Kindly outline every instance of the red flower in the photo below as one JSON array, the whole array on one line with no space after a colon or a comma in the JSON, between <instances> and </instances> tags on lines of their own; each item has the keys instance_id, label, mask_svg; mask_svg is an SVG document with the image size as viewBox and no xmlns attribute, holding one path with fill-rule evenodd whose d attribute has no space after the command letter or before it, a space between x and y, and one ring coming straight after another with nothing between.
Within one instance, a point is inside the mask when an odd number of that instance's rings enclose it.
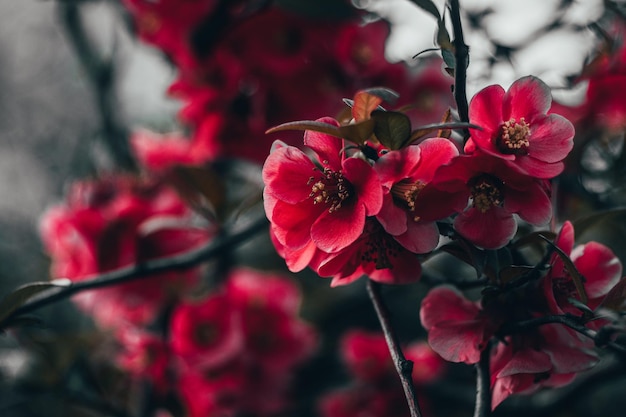
<instances>
[{"instance_id":1,"label":"red flower","mask_svg":"<svg viewBox=\"0 0 626 417\"><path fill-rule=\"evenodd\" d=\"M469 301L456 289L446 286L441 286L431 290L422 302L420 312L420 319L423 326L428 332L428 341L433 350L446 360L452 362L463 362L469 364L477 363L480 358L480 354L499 326L501 318L491 317L483 311L479 304Z\"/></svg>"},{"instance_id":2,"label":"red flower","mask_svg":"<svg viewBox=\"0 0 626 417\"><path fill-rule=\"evenodd\" d=\"M534 225L546 224L551 217L552 211L547 182L527 176L508 161L487 155L461 156L454 159L451 164L438 170L432 184L442 193L440 197L431 197L428 202L436 207L451 207L450 200L456 204L466 198L471 198L471 204L464 208L455 207L461 213L454 219L454 227L461 235L477 245L489 249L497 249L508 243L515 234L518 226L512 214L517 214L524 220Z\"/></svg>"},{"instance_id":3,"label":"red flower","mask_svg":"<svg viewBox=\"0 0 626 417\"><path fill-rule=\"evenodd\" d=\"M311 256L310 265L320 276L333 278L330 286L346 285L365 275L375 281L387 284L406 284L416 282L421 277L421 266L419 260L415 254L406 249L395 240L393 236L389 235L376 220L371 218L366 220L364 232L349 246L337 252L328 254L321 251L310 252L306 254Z\"/></svg>"},{"instance_id":4,"label":"red flower","mask_svg":"<svg viewBox=\"0 0 626 417\"><path fill-rule=\"evenodd\" d=\"M588 350L586 340L581 340L580 335L570 332L559 324L549 324L507 337L505 343L501 343L496 346L492 355L491 362L492 410L511 394L522 393L531 393L544 386L555 387L564 385L572 381L576 373L593 367L598 361L597 355L592 351Z\"/></svg>"},{"instance_id":5,"label":"red flower","mask_svg":"<svg viewBox=\"0 0 626 417\"><path fill-rule=\"evenodd\" d=\"M81 280L91 275L149 260L179 253L205 243L211 237L211 231L191 225L191 212L178 197L174 191L158 183L144 182L131 178L110 178L105 180L75 183L69 193L66 204L54 207L47 211L42 218L40 227L43 242L52 258L52 276ZM157 317L158 311L195 283L198 277L199 268L187 271L167 272L151 278L151 286L138 281L79 294L74 299L82 308L91 314L100 326L115 327L125 323L146 324Z\"/></svg>"},{"instance_id":6,"label":"red flower","mask_svg":"<svg viewBox=\"0 0 626 417\"><path fill-rule=\"evenodd\" d=\"M345 248L358 239L364 228L366 216L376 215L382 206L382 190L377 175L369 164L361 158L346 157L342 152L342 141L337 138L316 132L306 131L304 143L315 152L317 159L314 163L305 153L294 147L276 144L274 151L268 157L263 168L265 207L266 214L273 225L276 238L283 245L291 249L299 249L313 241L318 248L326 252L336 252ZM319 120L339 126L333 119L326 118Z\"/></svg>"},{"instance_id":7,"label":"red flower","mask_svg":"<svg viewBox=\"0 0 626 417\"><path fill-rule=\"evenodd\" d=\"M244 335L241 313L233 308L228 297L224 294L215 294L198 303L189 303L179 304L172 314L170 338L173 352L177 355L188 365L192 367L214 367L222 365L242 352L244 347Z\"/></svg>"},{"instance_id":8,"label":"red flower","mask_svg":"<svg viewBox=\"0 0 626 417\"><path fill-rule=\"evenodd\" d=\"M454 157L458 156L458 151L452 142L443 138L428 139L417 145L386 153L377 161L374 167L379 176L383 189L383 205L379 213L376 217L386 231L408 250L415 253L425 253L434 249L439 241L439 231L434 221L440 214L451 211L439 205L435 205L423 200L422 190L427 197L428 193L425 189L435 176L435 172L440 166L448 164Z\"/></svg>"},{"instance_id":9,"label":"red flower","mask_svg":"<svg viewBox=\"0 0 626 417\"><path fill-rule=\"evenodd\" d=\"M564 223L555 243L565 254L569 256L576 268L584 278L584 289L588 299L586 303L591 309L595 309L602 301L606 295L619 281L622 275L622 265L620 261L609 248L597 242L592 242L574 247L574 231L573 226L569 221ZM557 254L552 254L550 273L543 279L544 291L550 311L556 314L562 314L566 313L580 315L581 311L570 303L569 299L576 299L582 301L573 279L562 260Z\"/></svg>"},{"instance_id":10,"label":"red flower","mask_svg":"<svg viewBox=\"0 0 626 417\"><path fill-rule=\"evenodd\" d=\"M484 130L472 129L472 135L465 147L465 152L470 154L477 150L490 155L512 162L529 175L538 178L551 178L562 172L564 165L562 161L573 147L574 127L568 120L556 114L547 114L551 104L551 94L549 88L540 80L531 76L520 79L513 83L506 93L501 86L495 85L489 86L477 93L470 103L469 116L471 123L481 126Z\"/></svg>"},{"instance_id":11,"label":"red flower","mask_svg":"<svg viewBox=\"0 0 626 417\"><path fill-rule=\"evenodd\" d=\"M160 337L156 335L132 326L123 326L117 331L116 336L122 349L116 358L118 365L135 378L147 378L152 384L158 392L162 394L166 393L170 386L170 382L168 372L170 361L172 357L165 341Z\"/></svg>"}]
</instances>

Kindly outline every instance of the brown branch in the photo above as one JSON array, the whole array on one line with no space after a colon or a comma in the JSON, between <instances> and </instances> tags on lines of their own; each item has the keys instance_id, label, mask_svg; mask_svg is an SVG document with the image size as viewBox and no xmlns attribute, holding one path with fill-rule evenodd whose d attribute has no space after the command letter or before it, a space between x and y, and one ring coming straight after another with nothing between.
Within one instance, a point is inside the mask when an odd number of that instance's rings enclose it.
<instances>
[{"instance_id":1,"label":"brown branch","mask_svg":"<svg viewBox=\"0 0 626 417\"><path fill-rule=\"evenodd\" d=\"M103 142L109 153L118 167L130 171L135 171L137 167L129 147L127 130L118 121L115 114L116 104L114 90L114 67L112 59L106 59L98 55L97 49L89 39L81 14L80 5L75 2L64 2L58 5L58 15L69 42L93 89L97 108L99 112Z\"/></svg>"},{"instance_id":2,"label":"brown branch","mask_svg":"<svg viewBox=\"0 0 626 417\"><path fill-rule=\"evenodd\" d=\"M455 78L454 95L460 120L462 122L469 122L468 103L466 89L466 83L467 67L469 63L469 47L465 44L460 15L460 8L458 0L450 0L449 6L453 28L454 38L453 43L455 51L455 66L454 70ZM464 137L464 143L469 138L470 134L469 129L465 128L463 131Z\"/></svg>"},{"instance_id":3,"label":"brown branch","mask_svg":"<svg viewBox=\"0 0 626 417\"><path fill-rule=\"evenodd\" d=\"M481 353L479 362L476 365L476 377L477 381L476 388L476 399L474 413L474 417L489 417L491 414L491 401L490 372L491 343L489 343L485 349Z\"/></svg>"},{"instance_id":4,"label":"brown branch","mask_svg":"<svg viewBox=\"0 0 626 417\"><path fill-rule=\"evenodd\" d=\"M380 284L368 279L367 286L367 292L375 310L383 331L392 359L402 385L410 412L411 417L421 417L421 413L412 378L413 362L405 358L401 349L396 335L391 325L388 310L382 298Z\"/></svg>"},{"instance_id":5,"label":"brown branch","mask_svg":"<svg viewBox=\"0 0 626 417\"><path fill-rule=\"evenodd\" d=\"M106 287L150 277L156 274L167 271L187 269L221 255L226 251L250 238L267 227L267 221L265 217L257 220L241 231L227 235L211 242L203 247L193 249L186 252L168 257L151 260L97 275L92 277L88 277L81 281L71 283L67 286L52 288L37 295L17 309L0 323L0 329L5 327L14 318L67 298L82 291Z\"/></svg>"}]
</instances>

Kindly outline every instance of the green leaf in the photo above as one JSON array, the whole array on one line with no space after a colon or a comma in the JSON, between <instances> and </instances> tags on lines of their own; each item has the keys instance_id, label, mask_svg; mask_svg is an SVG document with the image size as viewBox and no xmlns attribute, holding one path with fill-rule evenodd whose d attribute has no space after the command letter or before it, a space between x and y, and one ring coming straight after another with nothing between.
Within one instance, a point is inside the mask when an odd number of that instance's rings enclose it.
<instances>
[{"instance_id":1,"label":"green leaf","mask_svg":"<svg viewBox=\"0 0 626 417\"><path fill-rule=\"evenodd\" d=\"M65 287L69 285L65 284L61 284L54 282L34 282L19 287L11 293L4 297L0 303L0 323L2 323L20 307L26 303L30 299L36 295L51 288Z\"/></svg>"},{"instance_id":2,"label":"green leaf","mask_svg":"<svg viewBox=\"0 0 626 417\"><path fill-rule=\"evenodd\" d=\"M587 303L588 299L584 285L585 279L580 273L567 254L566 254L556 245L549 239L540 235L543 239L553 249L563 262L571 277L579 296L582 303Z\"/></svg>"},{"instance_id":3,"label":"green leaf","mask_svg":"<svg viewBox=\"0 0 626 417\"><path fill-rule=\"evenodd\" d=\"M523 266L512 265L502 268L499 272L499 279L501 283L505 285L515 280L532 272L536 268L528 266Z\"/></svg>"},{"instance_id":4,"label":"green leaf","mask_svg":"<svg viewBox=\"0 0 626 417\"><path fill-rule=\"evenodd\" d=\"M451 50L442 48L441 50L442 56L443 59L446 65L449 69L454 70L456 66L456 59L453 52Z\"/></svg>"},{"instance_id":5,"label":"green leaf","mask_svg":"<svg viewBox=\"0 0 626 417\"><path fill-rule=\"evenodd\" d=\"M439 11L436 5L430 0L410 0L415 4L435 17L438 21L441 20L441 16Z\"/></svg>"},{"instance_id":6,"label":"green leaf","mask_svg":"<svg viewBox=\"0 0 626 417\"><path fill-rule=\"evenodd\" d=\"M576 232L577 236L580 236L586 231L590 228L598 224L602 223L606 221L614 221L619 218L626 215L626 208L623 207L594 213L590 215L583 218L577 220L572 223Z\"/></svg>"},{"instance_id":7,"label":"green leaf","mask_svg":"<svg viewBox=\"0 0 626 417\"><path fill-rule=\"evenodd\" d=\"M482 127L474 124L463 122L451 122L449 123L441 123L424 125L419 127L411 133L409 139L400 147L405 147L434 131L437 131L449 129L457 129L472 128L482 130Z\"/></svg>"},{"instance_id":8,"label":"green leaf","mask_svg":"<svg viewBox=\"0 0 626 417\"><path fill-rule=\"evenodd\" d=\"M373 134L376 123L373 119L368 119L360 122L346 125L340 127L339 130L342 137L346 139L359 145L363 145Z\"/></svg>"},{"instance_id":9,"label":"green leaf","mask_svg":"<svg viewBox=\"0 0 626 417\"><path fill-rule=\"evenodd\" d=\"M305 130L315 131L328 134L332 136L339 137L341 138L342 136L340 129L336 126L326 123L315 121L292 121L294 122L289 122L270 128L264 133L268 134L277 132L282 131L294 130L307 131Z\"/></svg>"},{"instance_id":10,"label":"green leaf","mask_svg":"<svg viewBox=\"0 0 626 417\"><path fill-rule=\"evenodd\" d=\"M523 236L515 241L511 245L515 248L522 247L528 245L536 245L545 242L545 238L552 240L556 238L556 233L548 231L537 231Z\"/></svg>"},{"instance_id":11,"label":"green leaf","mask_svg":"<svg viewBox=\"0 0 626 417\"><path fill-rule=\"evenodd\" d=\"M411 132L411 124L409 118L404 113L387 111L381 111L377 110L372 112L371 117L375 122L374 133L379 142L384 146L392 150L400 149L403 145L410 138Z\"/></svg>"},{"instance_id":12,"label":"green leaf","mask_svg":"<svg viewBox=\"0 0 626 417\"><path fill-rule=\"evenodd\" d=\"M222 179L218 173L210 167L203 166L180 165L173 168L168 174L167 179L185 201L193 208L201 214L203 214L207 211L212 214L208 217L220 216L226 199L226 190Z\"/></svg>"},{"instance_id":13,"label":"green leaf","mask_svg":"<svg viewBox=\"0 0 626 417\"><path fill-rule=\"evenodd\" d=\"M442 19L438 21L438 25L436 41L437 45L441 47L442 51L445 50L454 53L454 47L451 41L450 36L445 25L445 21Z\"/></svg>"},{"instance_id":14,"label":"green leaf","mask_svg":"<svg viewBox=\"0 0 626 417\"><path fill-rule=\"evenodd\" d=\"M378 97L387 103L391 105L395 105L400 96L397 92L391 89L384 87L373 87L369 88L359 91L361 92Z\"/></svg>"},{"instance_id":15,"label":"green leaf","mask_svg":"<svg viewBox=\"0 0 626 417\"><path fill-rule=\"evenodd\" d=\"M271 133L288 130L305 130L320 132L336 137L345 139L361 145L372 136L376 122L373 120L365 120L360 122L346 125L338 127L330 124L316 121L297 121L285 123L267 130L266 133Z\"/></svg>"},{"instance_id":16,"label":"green leaf","mask_svg":"<svg viewBox=\"0 0 626 417\"><path fill-rule=\"evenodd\" d=\"M359 122L361 121L370 119L371 112L379 108L380 105L383 101L383 99L377 95L371 94L366 91L360 91L355 94L352 109L352 115L355 121Z\"/></svg>"},{"instance_id":17,"label":"green leaf","mask_svg":"<svg viewBox=\"0 0 626 417\"><path fill-rule=\"evenodd\" d=\"M438 250L446 252L454 256L460 260L471 266L475 269L477 278L481 277L483 273L486 259L485 252L466 242L465 240L460 239L442 246Z\"/></svg>"}]
</instances>

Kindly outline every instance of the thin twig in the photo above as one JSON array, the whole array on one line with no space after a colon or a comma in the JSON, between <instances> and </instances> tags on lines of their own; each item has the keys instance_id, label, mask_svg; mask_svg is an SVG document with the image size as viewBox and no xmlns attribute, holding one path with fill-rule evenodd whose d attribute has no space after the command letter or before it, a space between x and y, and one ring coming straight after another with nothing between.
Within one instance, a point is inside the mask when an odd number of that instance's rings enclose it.
<instances>
[{"instance_id":1,"label":"thin twig","mask_svg":"<svg viewBox=\"0 0 626 417\"><path fill-rule=\"evenodd\" d=\"M401 349L396 335L391 325L388 310L382 298L380 284L368 279L367 286L367 291L375 310L383 331L396 370L400 378L407 401L411 417L421 417L421 413L412 378L413 362L405 358Z\"/></svg>"},{"instance_id":2,"label":"thin twig","mask_svg":"<svg viewBox=\"0 0 626 417\"><path fill-rule=\"evenodd\" d=\"M453 43L455 51L455 66L454 70L455 78L454 95L460 120L462 122L469 122L468 103L466 89L466 72L469 61L469 47L465 45L460 15L460 8L458 0L450 0L450 8L454 37ZM464 135L464 143L469 138L470 133L468 128L463 129Z\"/></svg>"},{"instance_id":3,"label":"thin twig","mask_svg":"<svg viewBox=\"0 0 626 417\"><path fill-rule=\"evenodd\" d=\"M97 49L90 40L83 22L81 15L80 5L75 2L65 2L58 5L59 11L59 17L68 39L87 77L93 88L97 107L100 116L103 141L115 163L120 168L134 172L137 168L128 143L128 132L118 122L115 115L114 74L114 66L111 59L106 59L98 55Z\"/></svg>"},{"instance_id":4,"label":"thin twig","mask_svg":"<svg viewBox=\"0 0 626 417\"><path fill-rule=\"evenodd\" d=\"M162 272L190 268L220 255L226 250L245 241L267 227L267 221L264 217L257 220L241 231L225 236L206 245L177 255L151 260L97 275L78 282L73 282L66 286L52 288L34 297L11 314L0 324L1 329L14 318L67 298L82 291L106 287L149 277Z\"/></svg>"},{"instance_id":5,"label":"thin twig","mask_svg":"<svg viewBox=\"0 0 626 417\"><path fill-rule=\"evenodd\" d=\"M480 359L476 366L476 399L474 413L474 417L489 417L491 414L491 402L490 375L490 364L491 344L489 343L485 349L481 353Z\"/></svg>"},{"instance_id":6,"label":"thin twig","mask_svg":"<svg viewBox=\"0 0 626 417\"><path fill-rule=\"evenodd\" d=\"M547 324L562 324L583 335L591 339L595 342L598 342L597 336L597 332L588 328L581 323L579 318L571 315L565 314L567 315L550 315L512 323L502 330L506 333L515 333L529 328L536 327ZM613 352L622 356L626 355L626 347L618 343L611 341L604 341L599 347L605 347Z\"/></svg>"}]
</instances>

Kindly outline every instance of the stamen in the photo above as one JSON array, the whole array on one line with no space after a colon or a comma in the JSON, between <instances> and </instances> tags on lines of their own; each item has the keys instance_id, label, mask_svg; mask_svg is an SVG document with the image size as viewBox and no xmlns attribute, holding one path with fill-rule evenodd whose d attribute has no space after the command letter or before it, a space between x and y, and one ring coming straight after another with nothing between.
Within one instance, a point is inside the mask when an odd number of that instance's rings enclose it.
<instances>
[{"instance_id":1,"label":"stamen","mask_svg":"<svg viewBox=\"0 0 626 417\"><path fill-rule=\"evenodd\" d=\"M308 197L312 198L314 204L327 204L331 207L327 210L331 213L341 208L343 202L351 196L352 192L351 184L344 178L342 173L333 171L328 168L323 168L325 169L321 172L322 176L318 178L311 176L306 184L311 185L312 182L311 191Z\"/></svg>"},{"instance_id":2,"label":"stamen","mask_svg":"<svg viewBox=\"0 0 626 417\"><path fill-rule=\"evenodd\" d=\"M390 238L382 229L380 226L372 228L373 227L368 227L369 231L365 233L370 235L366 239L365 249L361 254L361 261L375 264L376 269L392 269L393 265L392 258L399 256L400 246L395 239Z\"/></svg>"},{"instance_id":3,"label":"stamen","mask_svg":"<svg viewBox=\"0 0 626 417\"><path fill-rule=\"evenodd\" d=\"M513 117L502 125L502 134L497 144L501 152L507 154L526 155L529 144L530 130L530 126L525 122L525 118L521 117L517 122Z\"/></svg>"},{"instance_id":4,"label":"stamen","mask_svg":"<svg viewBox=\"0 0 626 417\"><path fill-rule=\"evenodd\" d=\"M420 181L413 182L407 178L392 185L391 192L394 199L400 205L404 205L409 211L413 212L415 209L415 203L421 191L426 185L426 184ZM418 221L420 216L415 216L413 221Z\"/></svg>"},{"instance_id":5,"label":"stamen","mask_svg":"<svg viewBox=\"0 0 626 417\"><path fill-rule=\"evenodd\" d=\"M503 205L503 196L502 191L503 183L497 178L487 174L483 174L470 180L469 186L470 186L473 202L473 207L479 210L483 213L487 212L491 207Z\"/></svg>"}]
</instances>

